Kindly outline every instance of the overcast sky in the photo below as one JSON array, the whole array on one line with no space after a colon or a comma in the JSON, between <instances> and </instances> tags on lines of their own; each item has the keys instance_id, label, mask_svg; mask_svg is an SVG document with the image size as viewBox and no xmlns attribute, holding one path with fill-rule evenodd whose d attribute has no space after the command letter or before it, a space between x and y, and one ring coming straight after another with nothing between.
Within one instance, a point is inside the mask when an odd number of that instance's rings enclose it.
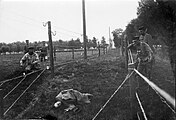
<instances>
[{"instance_id":1,"label":"overcast sky","mask_svg":"<svg viewBox=\"0 0 176 120\"><path fill-rule=\"evenodd\" d=\"M83 26L82 17L82 0L0 0L0 42L11 43L11 42L20 41L30 40L31 42L38 41L48 40L47 26L45 27L43 26L43 22L51 21L52 32L56 31L56 36L53 36L53 40L57 40L61 39L64 40L68 40L80 38L82 42L82 36L81 36L83 29L82 24ZM112 31L117 28L125 29L125 26L133 19L137 17L136 13L139 0L85 0L86 12L86 25L88 38L96 37L99 41L104 36L108 43L109 35L109 26Z\"/></svg>"}]
</instances>

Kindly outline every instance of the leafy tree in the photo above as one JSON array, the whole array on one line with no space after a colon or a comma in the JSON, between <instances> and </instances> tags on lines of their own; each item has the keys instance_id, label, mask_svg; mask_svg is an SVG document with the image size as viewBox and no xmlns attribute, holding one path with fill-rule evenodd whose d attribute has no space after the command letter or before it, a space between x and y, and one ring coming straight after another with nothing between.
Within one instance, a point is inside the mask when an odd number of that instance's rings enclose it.
<instances>
[{"instance_id":1,"label":"leafy tree","mask_svg":"<svg viewBox=\"0 0 176 120\"><path fill-rule=\"evenodd\" d=\"M125 30L127 35L128 35L129 40L132 35L135 35L135 32L137 32L137 28L142 25L143 27L144 25L147 29L147 32L151 34L155 38L153 42L155 43L153 44L159 44L163 43L168 46L168 50L170 61L175 78L176 78L176 35L176 1L172 0L141 0L139 3L139 8L138 6L137 13L138 17L130 22L127 26L126 30Z\"/></svg>"},{"instance_id":2,"label":"leafy tree","mask_svg":"<svg viewBox=\"0 0 176 120\"><path fill-rule=\"evenodd\" d=\"M7 51L8 53L10 49L7 45L3 45L1 48L1 52L5 54L6 54Z\"/></svg>"},{"instance_id":3,"label":"leafy tree","mask_svg":"<svg viewBox=\"0 0 176 120\"><path fill-rule=\"evenodd\" d=\"M77 49L81 48L82 45L79 38L77 40L73 40L73 39L68 42L68 46L71 46L69 47Z\"/></svg>"},{"instance_id":4,"label":"leafy tree","mask_svg":"<svg viewBox=\"0 0 176 120\"><path fill-rule=\"evenodd\" d=\"M75 41L76 46L79 48L83 47L82 46L82 44L79 38L78 37Z\"/></svg>"},{"instance_id":5,"label":"leafy tree","mask_svg":"<svg viewBox=\"0 0 176 120\"><path fill-rule=\"evenodd\" d=\"M73 39L69 41L68 42L68 46L75 46L75 43Z\"/></svg>"},{"instance_id":6,"label":"leafy tree","mask_svg":"<svg viewBox=\"0 0 176 120\"><path fill-rule=\"evenodd\" d=\"M92 40L93 46L93 48L97 47L97 40L94 36Z\"/></svg>"},{"instance_id":7,"label":"leafy tree","mask_svg":"<svg viewBox=\"0 0 176 120\"><path fill-rule=\"evenodd\" d=\"M101 41L101 45L104 46L105 46L106 42L105 37L103 36Z\"/></svg>"},{"instance_id":8,"label":"leafy tree","mask_svg":"<svg viewBox=\"0 0 176 120\"><path fill-rule=\"evenodd\" d=\"M138 17L142 22L144 24L149 28L150 28L150 32L156 34L161 37L161 35L163 39L161 39L168 47L169 55L172 68L176 78L176 39L176 2L173 0L155 0L157 1L151 0L145 0L147 1L141 0L140 4L139 2L138 13Z\"/></svg>"},{"instance_id":9,"label":"leafy tree","mask_svg":"<svg viewBox=\"0 0 176 120\"><path fill-rule=\"evenodd\" d=\"M120 28L116 29L112 32L114 38L113 39L115 47L118 48L121 46L121 42L122 38L121 37L123 30Z\"/></svg>"},{"instance_id":10,"label":"leafy tree","mask_svg":"<svg viewBox=\"0 0 176 120\"><path fill-rule=\"evenodd\" d=\"M87 47L89 50L92 46L93 48L93 43L91 39L88 39L87 46Z\"/></svg>"},{"instance_id":11,"label":"leafy tree","mask_svg":"<svg viewBox=\"0 0 176 120\"><path fill-rule=\"evenodd\" d=\"M63 40L60 39L59 42L61 45L63 42Z\"/></svg>"}]
</instances>

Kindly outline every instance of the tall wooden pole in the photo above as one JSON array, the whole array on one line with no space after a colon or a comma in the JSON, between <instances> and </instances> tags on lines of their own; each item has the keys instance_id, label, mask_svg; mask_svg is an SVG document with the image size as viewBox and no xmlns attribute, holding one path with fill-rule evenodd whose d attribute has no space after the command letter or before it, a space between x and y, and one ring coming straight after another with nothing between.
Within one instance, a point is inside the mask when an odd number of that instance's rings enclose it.
<instances>
[{"instance_id":1,"label":"tall wooden pole","mask_svg":"<svg viewBox=\"0 0 176 120\"><path fill-rule=\"evenodd\" d=\"M109 49L113 48L112 47L112 42L110 34L110 26L109 29Z\"/></svg>"},{"instance_id":2,"label":"tall wooden pole","mask_svg":"<svg viewBox=\"0 0 176 120\"><path fill-rule=\"evenodd\" d=\"M98 41L98 54L99 52L98 57L100 57L100 45Z\"/></svg>"},{"instance_id":3,"label":"tall wooden pole","mask_svg":"<svg viewBox=\"0 0 176 120\"><path fill-rule=\"evenodd\" d=\"M83 34L84 48L84 59L87 59L87 43L86 30L86 23L85 10L85 0L82 0L82 6L83 20Z\"/></svg>"},{"instance_id":4,"label":"tall wooden pole","mask_svg":"<svg viewBox=\"0 0 176 120\"><path fill-rule=\"evenodd\" d=\"M53 52L53 46L52 41L51 28L51 21L48 21L48 29L49 43L50 56L50 60L51 74L52 79L54 76L54 65Z\"/></svg>"}]
</instances>

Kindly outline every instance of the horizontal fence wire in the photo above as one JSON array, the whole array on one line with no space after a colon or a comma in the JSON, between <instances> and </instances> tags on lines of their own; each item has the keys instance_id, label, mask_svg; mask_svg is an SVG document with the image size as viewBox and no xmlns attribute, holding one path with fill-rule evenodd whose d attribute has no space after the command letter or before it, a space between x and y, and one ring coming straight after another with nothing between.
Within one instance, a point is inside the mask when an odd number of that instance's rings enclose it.
<instances>
[{"instance_id":1,"label":"horizontal fence wire","mask_svg":"<svg viewBox=\"0 0 176 120\"><path fill-rule=\"evenodd\" d=\"M129 79L127 78L131 78L130 77L133 73L135 71L130 72L132 73L127 74L126 78L124 80L121 84L111 96L101 108L98 112L93 118L92 120L95 120L97 117L106 106L109 102L120 89L124 83Z\"/></svg>"},{"instance_id":2,"label":"horizontal fence wire","mask_svg":"<svg viewBox=\"0 0 176 120\"><path fill-rule=\"evenodd\" d=\"M1 86L6 82L7 82L18 79L22 77L24 77L28 75L33 74L35 72L37 72L41 70L42 69L35 71L29 73L25 75L20 76L9 79L2 81L0 81L1 85L0 86Z\"/></svg>"},{"instance_id":3,"label":"horizontal fence wire","mask_svg":"<svg viewBox=\"0 0 176 120\"><path fill-rule=\"evenodd\" d=\"M47 69L45 69L35 78L37 79L34 79L31 83L23 92L11 105L4 113L3 115L6 115L7 113L16 103L24 94L32 85L45 71Z\"/></svg>"},{"instance_id":4,"label":"horizontal fence wire","mask_svg":"<svg viewBox=\"0 0 176 120\"><path fill-rule=\"evenodd\" d=\"M22 77L25 77L23 76L20 76L16 77L2 81L0 81L0 83L3 83L8 82L13 80L18 79Z\"/></svg>"},{"instance_id":5,"label":"horizontal fence wire","mask_svg":"<svg viewBox=\"0 0 176 120\"><path fill-rule=\"evenodd\" d=\"M140 100L138 95L136 91L136 97L138 101L140 108L143 114L145 120L148 120L146 116L145 112Z\"/></svg>"},{"instance_id":6,"label":"horizontal fence wire","mask_svg":"<svg viewBox=\"0 0 176 120\"><path fill-rule=\"evenodd\" d=\"M25 79L27 77L25 76L14 88L3 97L3 99L4 99L17 88Z\"/></svg>"},{"instance_id":7,"label":"horizontal fence wire","mask_svg":"<svg viewBox=\"0 0 176 120\"><path fill-rule=\"evenodd\" d=\"M157 93L157 96L158 94L160 98L161 96L165 98L165 101L166 99L175 109L175 99L166 92L160 88L152 82L138 71L135 69L133 70L141 77L146 81L144 82L147 82L152 89ZM172 110L172 112L176 113L175 110L173 110L171 106L169 104L168 105L166 101L164 103ZM163 102L164 99L160 100Z\"/></svg>"}]
</instances>

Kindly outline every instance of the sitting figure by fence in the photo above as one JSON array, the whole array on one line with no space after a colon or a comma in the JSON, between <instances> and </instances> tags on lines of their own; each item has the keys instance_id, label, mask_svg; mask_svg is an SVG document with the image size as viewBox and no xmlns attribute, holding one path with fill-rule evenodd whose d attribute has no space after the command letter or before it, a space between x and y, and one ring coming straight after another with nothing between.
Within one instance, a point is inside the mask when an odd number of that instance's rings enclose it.
<instances>
[{"instance_id":1,"label":"sitting figure by fence","mask_svg":"<svg viewBox=\"0 0 176 120\"><path fill-rule=\"evenodd\" d=\"M40 67L39 62L39 58L38 54L34 52L34 47L29 47L28 50L28 52L24 55L20 61L20 65L25 69L25 72L28 72L39 69L39 65Z\"/></svg>"},{"instance_id":2,"label":"sitting figure by fence","mask_svg":"<svg viewBox=\"0 0 176 120\"><path fill-rule=\"evenodd\" d=\"M130 49L134 48L136 51L136 59L134 64L135 68L136 69L145 76L149 79L151 79L152 66L153 66L154 59L153 52L149 45L146 42L140 41L138 36L135 36L133 39L133 43L128 46L128 49Z\"/></svg>"}]
</instances>

